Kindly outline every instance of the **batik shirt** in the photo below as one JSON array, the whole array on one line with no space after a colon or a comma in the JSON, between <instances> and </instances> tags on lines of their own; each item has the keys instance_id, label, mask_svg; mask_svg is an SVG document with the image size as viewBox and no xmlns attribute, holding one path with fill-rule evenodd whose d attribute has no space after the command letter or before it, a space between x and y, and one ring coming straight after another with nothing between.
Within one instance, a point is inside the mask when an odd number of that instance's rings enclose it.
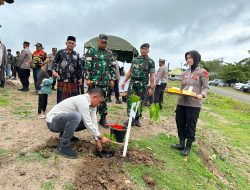
<instances>
[{"instance_id":1,"label":"batik shirt","mask_svg":"<svg viewBox=\"0 0 250 190\"><path fill-rule=\"evenodd\" d=\"M81 79L82 79L82 67L80 59L79 53L72 51L72 53L69 53L66 48L65 49L59 50L56 55L52 64L52 71L58 72L59 76L57 80L61 82L67 82L74 83Z\"/></svg>"}]
</instances>

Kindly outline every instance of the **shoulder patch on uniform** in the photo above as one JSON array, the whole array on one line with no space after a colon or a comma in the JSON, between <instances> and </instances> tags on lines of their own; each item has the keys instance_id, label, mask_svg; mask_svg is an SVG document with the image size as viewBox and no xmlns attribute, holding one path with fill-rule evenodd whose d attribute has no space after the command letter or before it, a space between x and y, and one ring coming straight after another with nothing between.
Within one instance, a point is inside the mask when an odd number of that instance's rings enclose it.
<instances>
[{"instance_id":1,"label":"shoulder patch on uniform","mask_svg":"<svg viewBox=\"0 0 250 190\"><path fill-rule=\"evenodd\" d=\"M209 75L208 71L204 70L203 73L206 78L210 77L209 76Z\"/></svg>"}]
</instances>

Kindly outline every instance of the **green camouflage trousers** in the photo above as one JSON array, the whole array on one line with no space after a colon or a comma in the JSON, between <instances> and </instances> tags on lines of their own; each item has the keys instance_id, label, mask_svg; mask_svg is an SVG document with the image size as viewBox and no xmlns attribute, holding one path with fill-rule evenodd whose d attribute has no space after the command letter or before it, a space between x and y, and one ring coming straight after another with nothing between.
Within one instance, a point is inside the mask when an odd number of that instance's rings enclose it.
<instances>
[{"instance_id":1,"label":"green camouflage trousers","mask_svg":"<svg viewBox=\"0 0 250 190\"><path fill-rule=\"evenodd\" d=\"M102 88L105 92L106 96L105 101L102 102L97 108L97 113L98 111L100 115L106 115L108 114L107 103L107 99L110 89L110 87L108 86L102 86L94 85L88 88L91 89L92 89L96 87Z\"/></svg>"},{"instance_id":2,"label":"green camouflage trousers","mask_svg":"<svg viewBox=\"0 0 250 190\"><path fill-rule=\"evenodd\" d=\"M135 95L139 96L141 101L140 108L140 113L137 112L136 117L142 117L142 103L147 93L147 84L144 83L140 81L136 81L130 80L129 87L128 86L128 91L127 108L127 113L129 116L130 108L131 108L130 95L134 94Z\"/></svg>"}]
</instances>

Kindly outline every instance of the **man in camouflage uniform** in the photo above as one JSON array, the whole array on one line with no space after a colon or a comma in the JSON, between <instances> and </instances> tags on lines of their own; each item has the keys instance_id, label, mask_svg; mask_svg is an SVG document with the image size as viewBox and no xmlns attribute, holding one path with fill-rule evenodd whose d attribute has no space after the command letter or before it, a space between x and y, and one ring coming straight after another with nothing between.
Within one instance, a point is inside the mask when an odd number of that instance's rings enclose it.
<instances>
[{"instance_id":1,"label":"man in camouflage uniform","mask_svg":"<svg viewBox=\"0 0 250 190\"><path fill-rule=\"evenodd\" d=\"M106 98L107 98L108 93L109 95L109 89L111 85L112 89L114 87L115 73L115 68L113 64L112 65L113 60L112 51L108 50L107 48L108 36L104 34L100 34L99 37L98 44L98 48L92 48L86 53L86 57L85 70L84 68L85 74L86 84L88 85L89 89L91 89L95 87L99 87L103 89L106 93ZM106 124L106 115L108 114L107 107L107 99L104 99L106 100L99 105L97 109L101 117L99 124L103 126L105 128L107 128Z\"/></svg>"},{"instance_id":2,"label":"man in camouflage uniform","mask_svg":"<svg viewBox=\"0 0 250 190\"><path fill-rule=\"evenodd\" d=\"M148 58L149 48L149 43L145 43L141 45L140 50L141 55L133 60L129 71L122 85L122 89L124 89L126 82L131 78L128 89L128 93L127 110L129 115L130 107L131 109L131 104L129 100L131 94L134 94L140 97L141 101L143 101L147 93L151 96L153 95L154 83L155 62L149 57ZM139 119L142 115L142 110L141 108L141 112L136 115L135 119L132 124L138 127L142 127L141 126ZM150 87L147 91L147 87L149 80L149 74L150 76Z\"/></svg>"}]
</instances>

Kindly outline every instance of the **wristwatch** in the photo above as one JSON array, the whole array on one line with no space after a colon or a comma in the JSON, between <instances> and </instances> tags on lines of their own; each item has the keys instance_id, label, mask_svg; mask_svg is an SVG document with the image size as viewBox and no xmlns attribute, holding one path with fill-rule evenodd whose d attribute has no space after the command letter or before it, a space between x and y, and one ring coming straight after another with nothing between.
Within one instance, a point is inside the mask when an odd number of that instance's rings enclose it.
<instances>
[{"instance_id":1,"label":"wristwatch","mask_svg":"<svg viewBox=\"0 0 250 190\"><path fill-rule=\"evenodd\" d=\"M101 136L97 136L98 141L99 140L102 140L103 137Z\"/></svg>"}]
</instances>

